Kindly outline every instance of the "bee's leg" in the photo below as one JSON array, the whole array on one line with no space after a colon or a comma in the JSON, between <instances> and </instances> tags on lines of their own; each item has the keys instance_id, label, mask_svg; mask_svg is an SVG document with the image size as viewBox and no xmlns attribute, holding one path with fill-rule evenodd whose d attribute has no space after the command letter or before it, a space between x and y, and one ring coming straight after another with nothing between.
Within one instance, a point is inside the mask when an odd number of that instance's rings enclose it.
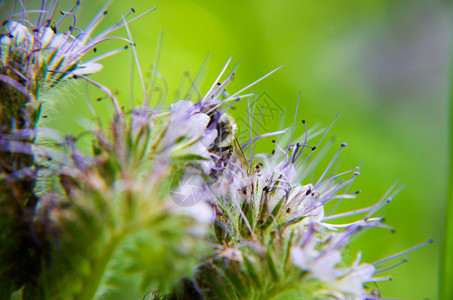
<instances>
[{"instance_id":1,"label":"bee's leg","mask_svg":"<svg viewBox=\"0 0 453 300\"><path fill-rule=\"evenodd\" d=\"M222 155L223 156L223 154L226 150L227 152L225 156L224 156L226 159L230 159L233 153L233 147L232 145L228 145L228 146L221 147L220 150L221 150L220 152Z\"/></svg>"},{"instance_id":2,"label":"bee's leg","mask_svg":"<svg viewBox=\"0 0 453 300\"><path fill-rule=\"evenodd\" d=\"M211 151L220 156L219 160L215 160L215 165L216 169L212 169L210 173L210 177L216 180L219 178L222 173L222 169L225 168L225 161L229 159L232 155L233 153L233 149L234 149L232 145L227 145L229 146L220 147L214 146L210 148L210 152ZM223 152L227 152L226 154Z\"/></svg>"}]
</instances>

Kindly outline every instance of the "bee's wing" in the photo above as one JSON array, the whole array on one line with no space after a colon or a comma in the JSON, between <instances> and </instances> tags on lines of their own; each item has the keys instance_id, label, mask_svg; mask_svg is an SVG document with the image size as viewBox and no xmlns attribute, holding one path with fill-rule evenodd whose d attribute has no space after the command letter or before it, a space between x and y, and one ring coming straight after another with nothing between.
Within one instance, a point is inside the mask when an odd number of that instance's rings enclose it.
<instances>
[{"instance_id":1,"label":"bee's wing","mask_svg":"<svg viewBox=\"0 0 453 300\"><path fill-rule=\"evenodd\" d=\"M232 142L235 154L238 160L241 164L241 166L248 174L250 167L249 161L243 152L240 144L237 139L237 138L233 133L233 142Z\"/></svg>"}]
</instances>

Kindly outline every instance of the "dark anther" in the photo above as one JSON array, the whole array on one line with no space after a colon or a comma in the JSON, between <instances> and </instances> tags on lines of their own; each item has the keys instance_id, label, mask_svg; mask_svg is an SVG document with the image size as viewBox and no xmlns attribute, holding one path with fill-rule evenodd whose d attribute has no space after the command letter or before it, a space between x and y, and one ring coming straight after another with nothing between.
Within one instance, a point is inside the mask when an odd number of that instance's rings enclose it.
<instances>
[{"instance_id":1,"label":"dark anther","mask_svg":"<svg viewBox=\"0 0 453 300\"><path fill-rule=\"evenodd\" d=\"M272 150L271 154L274 155L275 154L275 150Z\"/></svg>"},{"instance_id":2,"label":"dark anther","mask_svg":"<svg viewBox=\"0 0 453 300\"><path fill-rule=\"evenodd\" d=\"M42 118L46 119L48 116L46 115L45 114Z\"/></svg>"},{"instance_id":3,"label":"dark anther","mask_svg":"<svg viewBox=\"0 0 453 300\"><path fill-rule=\"evenodd\" d=\"M96 101L100 101L103 100L103 97L100 97L96 99Z\"/></svg>"},{"instance_id":4,"label":"dark anther","mask_svg":"<svg viewBox=\"0 0 453 300\"><path fill-rule=\"evenodd\" d=\"M66 14L61 10L59 11L61 15L62 15Z\"/></svg>"},{"instance_id":5,"label":"dark anther","mask_svg":"<svg viewBox=\"0 0 453 300\"><path fill-rule=\"evenodd\" d=\"M316 147L317 146L312 147L312 151L313 151L317 148Z\"/></svg>"},{"instance_id":6,"label":"dark anther","mask_svg":"<svg viewBox=\"0 0 453 300\"><path fill-rule=\"evenodd\" d=\"M272 140L272 143L276 143L276 141L274 140Z\"/></svg>"},{"instance_id":7,"label":"dark anther","mask_svg":"<svg viewBox=\"0 0 453 300\"><path fill-rule=\"evenodd\" d=\"M80 0L76 2L76 5L80 5L81 3L81 1Z\"/></svg>"},{"instance_id":8,"label":"dark anther","mask_svg":"<svg viewBox=\"0 0 453 300\"><path fill-rule=\"evenodd\" d=\"M134 14L135 13L135 9L132 7L131 6L131 10Z\"/></svg>"},{"instance_id":9,"label":"dark anther","mask_svg":"<svg viewBox=\"0 0 453 300\"><path fill-rule=\"evenodd\" d=\"M307 189L306 195L308 196L311 192L310 188L308 191Z\"/></svg>"},{"instance_id":10,"label":"dark anther","mask_svg":"<svg viewBox=\"0 0 453 300\"><path fill-rule=\"evenodd\" d=\"M302 123L305 124L307 122L304 120L302 120Z\"/></svg>"},{"instance_id":11,"label":"dark anther","mask_svg":"<svg viewBox=\"0 0 453 300\"><path fill-rule=\"evenodd\" d=\"M346 144L345 142L341 144L341 147L346 147L347 146L347 142Z\"/></svg>"},{"instance_id":12,"label":"dark anther","mask_svg":"<svg viewBox=\"0 0 453 300\"><path fill-rule=\"evenodd\" d=\"M103 12L103 15L105 15L109 12L107 10Z\"/></svg>"},{"instance_id":13,"label":"dark anther","mask_svg":"<svg viewBox=\"0 0 453 300\"><path fill-rule=\"evenodd\" d=\"M93 52L96 53L97 52L97 48L93 48Z\"/></svg>"},{"instance_id":14,"label":"dark anther","mask_svg":"<svg viewBox=\"0 0 453 300\"><path fill-rule=\"evenodd\" d=\"M217 82L217 86L220 86L221 84L221 82Z\"/></svg>"},{"instance_id":15,"label":"dark anther","mask_svg":"<svg viewBox=\"0 0 453 300\"><path fill-rule=\"evenodd\" d=\"M127 44L124 48L126 51L128 49L128 45Z\"/></svg>"},{"instance_id":16,"label":"dark anther","mask_svg":"<svg viewBox=\"0 0 453 300\"><path fill-rule=\"evenodd\" d=\"M290 213L291 212L291 208L287 208L286 213Z\"/></svg>"}]
</instances>

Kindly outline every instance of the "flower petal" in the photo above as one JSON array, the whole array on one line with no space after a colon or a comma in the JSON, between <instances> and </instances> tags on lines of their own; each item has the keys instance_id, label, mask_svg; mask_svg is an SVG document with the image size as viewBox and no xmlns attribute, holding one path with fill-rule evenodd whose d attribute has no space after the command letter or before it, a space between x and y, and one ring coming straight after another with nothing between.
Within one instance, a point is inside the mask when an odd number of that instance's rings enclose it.
<instances>
[{"instance_id":1,"label":"flower petal","mask_svg":"<svg viewBox=\"0 0 453 300\"><path fill-rule=\"evenodd\" d=\"M98 72L103 69L103 65L98 63L90 63L88 64L83 64L79 65L77 69L71 72L71 73L75 75L79 75L92 74Z\"/></svg>"}]
</instances>

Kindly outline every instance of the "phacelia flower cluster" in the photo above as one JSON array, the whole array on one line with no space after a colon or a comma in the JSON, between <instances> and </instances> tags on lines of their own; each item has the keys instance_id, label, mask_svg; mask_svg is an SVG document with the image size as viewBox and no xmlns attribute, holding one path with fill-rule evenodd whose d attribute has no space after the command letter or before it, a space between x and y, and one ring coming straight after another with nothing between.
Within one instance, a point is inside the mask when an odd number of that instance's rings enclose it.
<instances>
[{"instance_id":1,"label":"phacelia flower cluster","mask_svg":"<svg viewBox=\"0 0 453 300\"><path fill-rule=\"evenodd\" d=\"M227 110L237 101L255 96L244 92L277 70L271 72L231 95L225 90L236 74L224 77L231 58L205 95L194 101L183 99L165 106L153 104L144 84L143 104L125 109L108 88L89 79L88 75L102 70L100 60L121 51L124 47L102 54L96 54L96 45L109 40L120 40L135 49L127 24L143 15L126 21L127 16L97 35L95 29L107 13L108 2L83 31L77 24L80 8L79 0L70 10L57 12L57 1L44 1L38 10L27 10L20 0L21 9L6 20L0 42L0 106L2 114L0 122L0 274L5 280L0 283L1 297L19 299L219 299L270 299L287 293L297 299L376 299L380 296L373 283L391 278L380 274L405 261L383 267L388 262L418 248L431 241L373 263L361 262L361 253L352 254L345 252L354 235L371 228L380 227L392 230L381 218L373 216L397 194L391 190L373 206L336 213L341 201L357 197L360 191L349 191L359 172L358 168L337 172L336 160L347 144L342 144L315 181L313 173L320 160L317 155L329 130L309 130L305 120L296 126L298 103L292 128L257 135L252 129L247 140L239 141L235 134L238 128ZM47 105L40 92L59 88L61 81L82 78L100 88L112 101L114 112L106 126L93 126L77 137L39 124L41 107ZM256 141L271 139L274 146L272 153L260 151ZM124 25L129 38L109 36ZM299 125L305 130L299 138L292 136ZM35 138L41 135L49 137L45 144ZM88 141L89 149L80 145L82 137ZM89 51L98 56L84 60Z\"/></svg>"}]
</instances>

